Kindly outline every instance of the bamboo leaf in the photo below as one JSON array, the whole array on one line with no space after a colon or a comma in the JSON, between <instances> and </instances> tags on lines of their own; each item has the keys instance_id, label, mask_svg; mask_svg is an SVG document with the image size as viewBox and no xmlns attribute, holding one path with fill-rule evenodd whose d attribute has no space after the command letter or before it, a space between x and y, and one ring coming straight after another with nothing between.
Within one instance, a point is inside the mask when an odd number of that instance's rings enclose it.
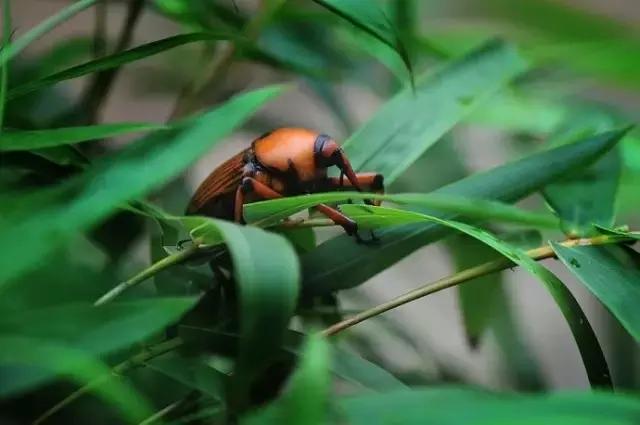
<instances>
[{"instance_id":1,"label":"bamboo leaf","mask_svg":"<svg viewBox=\"0 0 640 425\"><path fill-rule=\"evenodd\" d=\"M637 231L633 232L626 231L619 229L615 229L602 226L598 225L594 226L602 233L607 234L617 235L625 237L628 237L640 240L640 232Z\"/></svg>"},{"instance_id":2,"label":"bamboo leaf","mask_svg":"<svg viewBox=\"0 0 640 425\"><path fill-rule=\"evenodd\" d=\"M564 264L593 295L599 299L620 322L636 341L640 342L640 310L638 306L640 302L640 271L628 252L619 247L565 247L553 242L552 246L558 257Z\"/></svg>"},{"instance_id":3,"label":"bamboo leaf","mask_svg":"<svg viewBox=\"0 0 640 425\"><path fill-rule=\"evenodd\" d=\"M312 0L316 3L345 20L355 27L378 40L392 49L398 54L413 79L413 73L411 60L404 42L401 38L398 29L394 27L390 19L378 5L369 0Z\"/></svg>"},{"instance_id":4,"label":"bamboo leaf","mask_svg":"<svg viewBox=\"0 0 640 425\"><path fill-rule=\"evenodd\" d=\"M95 4L99 0L80 0L68 6L30 30L21 37L13 42L8 48L0 51L0 66L4 66L8 61L22 51L31 43L43 36L57 26L72 18L73 16Z\"/></svg>"},{"instance_id":5,"label":"bamboo leaf","mask_svg":"<svg viewBox=\"0 0 640 425\"><path fill-rule=\"evenodd\" d=\"M87 62L26 83L8 91L8 98L13 99L63 81L106 70L111 69L149 57L186 44L200 41L227 40L233 36L221 33L209 33L199 32L174 36L152 42L130 49Z\"/></svg>"},{"instance_id":6,"label":"bamboo leaf","mask_svg":"<svg viewBox=\"0 0 640 425\"><path fill-rule=\"evenodd\" d=\"M322 425L326 423L331 382L329 372L330 351L328 342L318 335L311 335L308 339L303 350L300 364L293 376L286 392L276 401L267 407L245 418L241 423L249 425L274 424L297 424Z\"/></svg>"},{"instance_id":7,"label":"bamboo leaf","mask_svg":"<svg viewBox=\"0 0 640 425\"><path fill-rule=\"evenodd\" d=\"M431 146L468 114L527 68L525 62L512 45L494 41L486 44L466 55L449 63L433 72L418 78L415 91L408 88L396 95L381 108L374 117L344 143L344 147L354 168L360 171L373 171L383 174L387 184L392 183L416 160Z\"/></svg>"},{"instance_id":8,"label":"bamboo leaf","mask_svg":"<svg viewBox=\"0 0 640 425\"><path fill-rule=\"evenodd\" d=\"M41 130L4 132L0 137L0 151L22 151L54 147L56 146L73 144L112 137L130 133L164 129L168 127L159 124L139 123L113 123L99 125L80 127L73 127Z\"/></svg>"},{"instance_id":9,"label":"bamboo leaf","mask_svg":"<svg viewBox=\"0 0 640 425\"><path fill-rule=\"evenodd\" d=\"M595 234L594 224L609 226L615 222L616 199L622 166L620 151L617 146L589 167L571 174L544 188L543 194L547 202L562 220L562 229L571 237L587 237ZM563 124L548 143L555 145L571 143L579 139L593 135L611 128L616 124L609 116L596 112L592 113L582 113Z\"/></svg>"},{"instance_id":10,"label":"bamboo leaf","mask_svg":"<svg viewBox=\"0 0 640 425\"><path fill-rule=\"evenodd\" d=\"M227 377L222 373L205 363L202 359L196 358L187 358L172 352L170 352L144 363L151 369L171 378L178 382L191 388L202 392L218 400L222 400L224 395L224 387Z\"/></svg>"},{"instance_id":11,"label":"bamboo leaf","mask_svg":"<svg viewBox=\"0 0 640 425\"><path fill-rule=\"evenodd\" d=\"M233 398L239 398L239 402L242 406L245 394L252 382L270 363L285 337L285 332L294 313L298 297L300 276L300 271L298 259L292 246L281 236L254 227L242 226L222 220L194 217L187 227L198 229L194 238L206 245L217 244L221 237L230 252L233 268L233 278L238 292L241 336L238 342L238 356L235 365Z\"/></svg>"},{"instance_id":12,"label":"bamboo leaf","mask_svg":"<svg viewBox=\"0 0 640 425\"><path fill-rule=\"evenodd\" d=\"M477 348L484 333L500 314L498 307L499 297L504 295L499 293L503 290L503 278L501 273L495 273L490 275L479 277L468 283L457 287L458 295L465 333L470 348ZM455 266L455 271L458 272L466 269L498 258L499 254L485 244L471 237L459 235L461 236L445 240L445 243Z\"/></svg>"},{"instance_id":13,"label":"bamboo leaf","mask_svg":"<svg viewBox=\"0 0 640 425\"><path fill-rule=\"evenodd\" d=\"M321 244L313 251L302 256L303 274L303 290L309 294L320 294L353 287L361 284L371 277L423 246L439 239L448 233L447 229L434 224L412 224L379 231L377 235L381 240L377 246L362 246L354 243L353 239L345 235L330 240ZM438 189L435 194L470 197L476 199L484 199L513 202L537 190L561 176L591 163L617 143L627 130L622 130L602 134L576 143L544 151L519 160L461 180ZM449 213L439 213L437 217L451 219L459 216ZM437 214L432 210L416 208L415 211L426 212L432 215Z\"/></svg>"},{"instance_id":14,"label":"bamboo leaf","mask_svg":"<svg viewBox=\"0 0 640 425\"><path fill-rule=\"evenodd\" d=\"M95 354L107 354L143 340L176 321L195 304L197 298L159 298L147 300L120 302L95 308L91 303L78 303L14 312L9 316L0 318L0 332L8 333L13 332L21 335L80 349Z\"/></svg>"},{"instance_id":15,"label":"bamboo leaf","mask_svg":"<svg viewBox=\"0 0 640 425\"><path fill-rule=\"evenodd\" d=\"M67 377L80 385L92 383L97 379L110 375L110 369L101 362L81 351L46 341L32 338L8 334L0 334L0 343L4 349L0 351L0 364L4 365L36 367L47 371L61 377ZM117 408L123 419L135 423L149 415L152 411L148 402L126 382L119 380L108 380L101 385L97 386L93 389L98 396ZM0 396L4 397L21 393L33 387L33 382L21 380L19 375L10 377L3 375L0 387Z\"/></svg>"},{"instance_id":16,"label":"bamboo leaf","mask_svg":"<svg viewBox=\"0 0 640 425\"><path fill-rule=\"evenodd\" d=\"M426 423L456 425L479 424L534 424L557 425L575 424L586 425L598 425L604 423L613 423L621 425L630 425L635 424L640 413L640 403L637 398L630 394L615 394L604 392L572 392L531 395L493 393L469 389L452 387L454 388L420 388L412 390L396 391L384 394L366 395L345 398L340 401L341 410L346 416L347 423L354 425L379 425L391 423L416 424Z\"/></svg>"},{"instance_id":17,"label":"bamboo leaf","mask_svg":"<svg viewBox=\"0 0 640 425\"><path fill-rule=\"evenodd\" d=\"M0 219L0 242L13 246L12 255L0 257L0 287L38 264L42 258L69 240L78 232L86 229L103 219L125 202L141 197L176 176L217 142L243 122L265 103L283 91L281 87L274 86L239 95L217 108L193 119L173 130L155 132L128 146L116 154L102 158L81 174L65 181L57 186L25 194L12 194L3 198L4 208L3 215ZM14 244L15 240L20 240L21 244Z\"/></svg>"},{"instance_id":18,"label":"bamboo leaf","mask_svg":"<svg viewBox=\"0 0 640 425\"><path fill-rule=\"evenodd\" d=\"M289 197L251 203L244 206L244 215L247 222L259 226L267 226L275 224L281 220L301 211L322 203L330 203L343 202L349 200L378 199L402 205L425 207L444 212L454 213L475 219L490 219L503 222L520 224L548 228L556 228L558 224L557 220L550 215L526 211L514 206L494 201L439 194L425 194L415 193L380 195L357 192L336 192L332 193L321 193Z\"/></svg>"},{"instance_id":19,"label":"bamboo leaf","mask_svg":"<svg viewBox=\"0 0 640 425\"><path fill-rule=\"evenodd\" d=\"M455 229L472 237L486 244L531 273L543 283L557 304L569 326L580 351L590 382L593 386L612 387L611 379L608 367L601 348L592 328L580 306L567 288L554 274L531 258L523 251L500 240L488 232L463 223L418 213L371 206L360 206L350 205L352 210L350 216L358 222L371 222L375 223L379 221L400 222L404 221L402 216L420 218L427 222L431 222ZM360 214L356 214L356 209Z\"/></svg>"}]
</instances>

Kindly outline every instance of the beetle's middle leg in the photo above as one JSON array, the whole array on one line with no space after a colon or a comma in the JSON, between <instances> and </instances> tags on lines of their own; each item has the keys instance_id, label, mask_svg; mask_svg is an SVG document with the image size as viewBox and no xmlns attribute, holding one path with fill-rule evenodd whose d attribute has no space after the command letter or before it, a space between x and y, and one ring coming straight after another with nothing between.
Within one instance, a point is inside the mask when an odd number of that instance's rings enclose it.
<instances>
[{"instance_id":1,"label":"beetle's middle leg","mask_svg":"<svg viewBox=\"0 0 640 425\"><path fill-rule=\"evenodd\" d=\"M234 215L235 221L239 223L243 223L243 207L246 195L250 193L254 193L258 196L264 199L274 199L283 197L283 195L264 183L259 181L252 177L244 177L236 192L235 200Z\"/></svg>"},{"instance_id":2,"label":"beetle's middle leg","mask_svg":"<svg viewBox=\"0 0 640 425\"><path fill-rule=\"evenodd\" d=\"M316 209L330 219L337 225L341 226L349 236L354 236L359 243L371 243L379 240L372 234L372 238L368 240L362 239L358 233L358 225L354 220L348 217L338 210L325 204L320 204L314 207Z\"/></svg>"}]
</instances>

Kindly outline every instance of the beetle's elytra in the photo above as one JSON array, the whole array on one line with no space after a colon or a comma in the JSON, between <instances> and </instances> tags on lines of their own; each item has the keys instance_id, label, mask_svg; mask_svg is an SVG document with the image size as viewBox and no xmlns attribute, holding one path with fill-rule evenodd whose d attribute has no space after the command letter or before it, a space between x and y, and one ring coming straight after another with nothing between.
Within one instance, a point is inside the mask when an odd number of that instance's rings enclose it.
<instances>
[{"instance_id":1,"label":"beetle's elytra","mask_svg":"<svg viewBox=\"0 0 640 425\"><path fill-rule=\"evenodd\" d=\"M384 193L383 176L377 173L355 173L342 149L331 137L304 128L279 128L264 135L253 141L250 147L233 156L213 171L200 185L193 196L187 208L187 214L199 214L243 223L242 208L245 203L280 197L335 190L342 188L351 188L361 191L365 189L378 193ZM356 223L334 208L321 204L315 208L342 227L349 235L353 235L359 240ZM341 172L340 177L328 177L326 169L335 165Z\"/></svg>"}]
</instances>

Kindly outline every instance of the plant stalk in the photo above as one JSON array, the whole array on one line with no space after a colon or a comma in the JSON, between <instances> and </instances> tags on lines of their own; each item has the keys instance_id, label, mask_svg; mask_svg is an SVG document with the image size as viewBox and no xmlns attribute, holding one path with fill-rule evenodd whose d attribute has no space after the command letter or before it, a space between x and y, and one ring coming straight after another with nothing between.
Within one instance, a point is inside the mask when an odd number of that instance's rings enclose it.
<instances>
[{"instance_id":1,"label":"plant stalk","mask_svg":"<svg viewBox=\"0 0 640 425\"><path fill-rule=\"evenodd\" d=\"M236 43L230 43L223 52L219 58L215 58L207 63L203 67L204 71L199 73L190 84L183 88L175 104L172 112L168 121L178 120L194 112L200 108L198 104L205 90L210 89L212 84L220 85L224 79L235 59L238 49ZM265 24L269 19L287 0L260 1L259 11L256 14L245 26L242 31L244 37L249 41L256 40Z\"/></svg>"},{"instance_id":2,"label":"plant stalk","mask_svg":"<svg viewBox=\"0 0 640 425\"><path fill-rule=\"evenodd\" d=\"M99 306L111 301L126 290L142 282L160 272L174 265L180 264L190 258L200 250L199 246L193 245L179 252L172 254L153 264L128 280L122 282L98 299L94 304L95 306Z\"/></svg>"},{"instance_id":3,"label":"plant stalk","mask_svg":"<svg viewBox=\"0 0 640 425\"><path fill-rule=\"evenodd\" d=\"M94 75L80 103L86 111L86 119L88 123L94 123L101 108L114 83L120 68L113 68L98 73ZM145 0L129 0L125 22L114 51L119 52L123 51L130 45L137 22L138 22L144 8ZM106 4L102 6L106 9Z\"/></svg>"},{"instance_id":4,"label":"plant stalk","mask_svg":"<svg viewBox=\"0 0 640 425\"><path fill-rule=\"evenodd\" d=\"M179 338L173 338L149 347L132 357L112 368L111 373L107 375L100 376L93 381L75 391L53 406L32 422L32 425L37 425L41 424L53 415L72 402L103 383L109 379L122 375L123 373L152 359L175 349L181 346L184 342Z\"/></svg>"},{"instance_id":5,"label":"plant stalk","mask_svg":"<svg viewBox=\"0 0 640 425\"><path fill-rule=\"evenodd\" d=\"M391 300L373 307L329 327L320 333L324 336L333 336L366 320L431 294L472 280L476 278L513 267L515 263L506 258L501 258L462 271L417 288ZM592 238L572 239L566 240L560 243L567 247L605 245L633 241L632 238L614 235L600 235ZM528 256L537 261L555 257L555 253L548 244L525 252Z\"/></svg>"}]
</instances>

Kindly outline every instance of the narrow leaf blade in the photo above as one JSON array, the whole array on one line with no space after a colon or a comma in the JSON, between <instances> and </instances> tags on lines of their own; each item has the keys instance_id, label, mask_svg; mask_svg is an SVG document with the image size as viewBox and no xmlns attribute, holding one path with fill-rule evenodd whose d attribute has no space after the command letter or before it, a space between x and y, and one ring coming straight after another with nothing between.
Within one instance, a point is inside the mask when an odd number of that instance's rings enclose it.
<instances>
[{"instance_id":1,"label":"narrow leaf blade","mask_svg":"<svg viewBox=\"0 0 640 425\"><path fill-rule=\"evenodd\" d=\"M159 124L139 123L112 123L92 126L62 128L43 130L4 132L0 137L0 151L22 151L54 147L56 146L73 144L123 135L129 133L142 132L163 129L167 127Z\"/></svg>"},{"instance_id":2,"label":"narrow leaf blade","mask_svg":"<svg viewBox=\"0 0 640 425\"><path fill-rule=\"evenodd\" d=\"M188 124L170 132L157 132L129 145L123 150L96 163L84 173L53 188L27 194L14 195L7 202L7 209L0 222L0 241L14 246L13 255L0 257L0 287L36 265L40 259L71 238L77 232L84 230L105 217L125 202L140 197L174 177L250 116L266 102L282 92L282 87L274 86L239 95L219 107L192 120ZM14 244L14 240L21 240L21 244Z\"/></svg>"},{"instance_id":3,"label":"narrow leaf blade","mask_svg":"<svg viewBox=\"0 0 640 425\"><path fill-rule=\"evenodd\" d=\"M63 9L56 14L50 17L26 33L20 38L13 42L9 48L0 51L0 66L4 65L12 58L26 48L29 44L43 36L54 28L80 12L90 7L99 0L80 0Z\"/></svg>"},{"instance_id":4,"label":"narrow leaf blade","mask_svg":"<svg viewBox=\"0 0 640 425\"><path fill-rule=\"evenodd\" d=\"M565 265L578 279L582 283L605 305L635 339L640 343L640 310L638 306L640 302L640 270L633 263L626 252L618 247L566 247L552 242L552 246L558 257Z\"/></svg>"},{"instance_id":5,"label":"narrow leaf blade","mask_svg":"<svg viewBox=\"0 0 640 425\"><path fill-rule=\"evenodd\" d=\"M0 364L14 366L18 365L38 368L52 375L61 377L66 376L80 385L89 384L111 374L110 369L101 362L81 351L33 338L8 334L1 334L0 343L4 349L0 351ZM118 409L122 417L128 421L135 423L150 415L151 411L150 405L140 394L124 381L118 380L107 380L99 385L95 386L94 391L103 399ZM33 382L12 379L8 381L3 379L0 388L0 396L4 397L21 393L33 387Z\"/></svg>"},{"instance_id":6,"label":"narrow leaf blade","mask_svg":"<svg viewBox=\"0 0 640 425\"><path fill-rule=\"evenodd\" d=\"M405 89L385 104L371 120L345 142L344 147L354 168L361 171L374 171L384 175L386 183L391 183L429 148L473 109L523 71L526 66L524 60L511 45L499 42L490 42L473 51L467 55L446 65L435 72L418 79L415 90Z\"/></svg>"},{"instance_id":7,"label":"narrow leaf blade","mask_svg":"<svg viewBox=\"0 0 640 425\"><path fill-rule=\"evenodd\" d=\"M313 251L302 256L303 274L303 290L309 294L320 294L353 287L361 284L368 279L426 244L434 242L447 234L446 228L433 224L412 224L377 232L378 237L382 240L375 246L362 246L357 244L348 236L339 236L320 245ZM617 143L627 130L622 130L602 134L573 144L545 151L461 180L438 189L435 194L452 195L512 202L532 193L566 173L590 164ZM457 218L456 214L438 214L426 209L415 209L443 218ZM334 254L340 252L339 257Z\"/></svg>"},{"instance_id":8,"label":"narrow leaf blade","mask_svg":"<svg viewBox=\"0 0 640 425\"><path fill-rule=\"evenodd\" d=\"M599 343L592 328L580 306L569 290L554 274L531 258L523 251L500 240L490 233L467 224L412 212L396 210L390 213L389 209L381 207L368 207L358 207L364 216L365 210L372 216L380 215L394 218L403 215L408 216L421 217L426 221L432 222L458 230L486 244L529 272L539 279L550 293L567 321L578 347L590 381L593 386L612 388L610 372Z\"/></svg>"},{"instance_id":9,"label":"narrow leaf blade","mask_svg":"<svg viewBox=\"0 0 640 425\"><path fill-rule=\"evenodd\" d=\"M116 53L72 67L24 84L10 90L8 94L8 99L13 99L43 88L50 86L59 82L114 68L146 58L186 44L200 41L225 40L230 38L229 34L203 33L189 33L170 37L142 45L131 49Z\"/></svg>"}]
</instances>

